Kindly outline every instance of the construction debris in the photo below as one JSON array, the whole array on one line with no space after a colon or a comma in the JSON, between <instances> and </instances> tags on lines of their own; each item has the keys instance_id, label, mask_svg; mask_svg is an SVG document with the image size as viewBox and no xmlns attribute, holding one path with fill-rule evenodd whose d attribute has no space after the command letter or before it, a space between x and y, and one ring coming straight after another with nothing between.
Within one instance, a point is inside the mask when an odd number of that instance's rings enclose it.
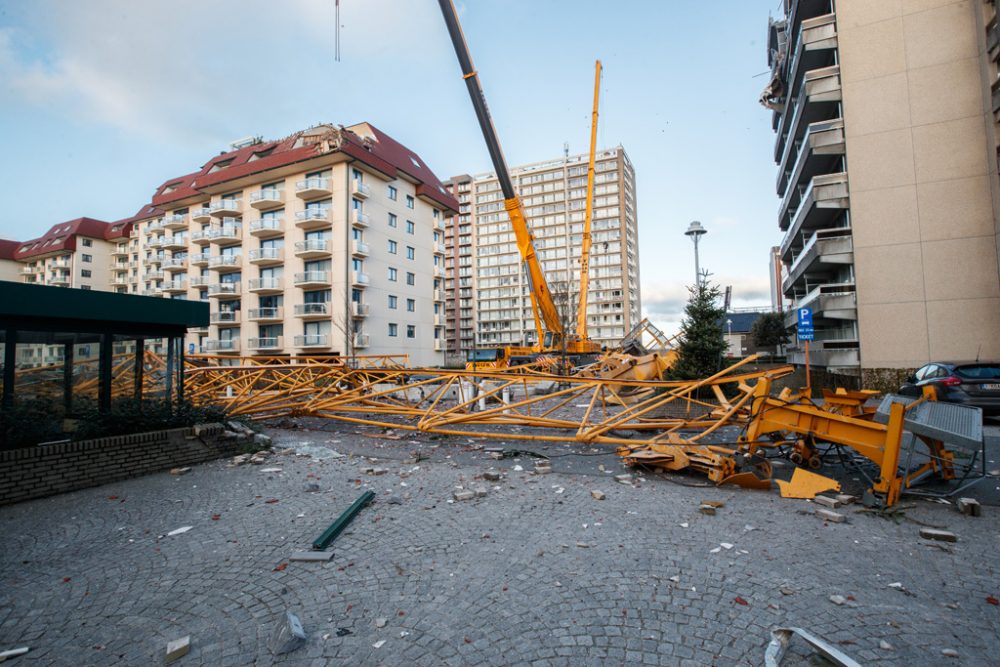
<instances>
[{"instance_id":1,"label":"construction debris","mask_svg":"<svg viewBox=\"0 0 1000 667\"><path fill-rule=\"evenodd\" d=\"M334 554L333 552L321 551L298 551L300 552L295 552L290 556L289 561L298 562L328 562L333 558Z\"/></svg>"},{"instance_id":2,"label":"construction debris","mask_svg":"<svg viewBox=\"0 0 1000 667\"><path fill-rule=\"evenodd\" d=\"M962 497L957 500L957 505L962 514L969 516L976 517L981 516L981 505L977 500L966 497Z\"/></svg>"},{"instance_id":3,"label":"construction debris","mask_svg":"<svg viewBox=\"0 0 1000 667\"><path fill-rule=\"evenodd\" d=\"M591 490L591 496L596 500L603 500L607 497L602 491L596 490Z\"/></svg>"},{"instance_id":4,"label":"construction debris","mask_svg":"<svg viewBox=\"0 0 1000 667\"><path fill-rule=\"evenodd\" d=\"M165 664L169 664L188 654L190 650L190 636L186 636L169 642L166 647Z\"/></svg>"},{"instance_id":5,"label":"construction debris","mask_svg":"<svg viewBox=\"0 0 1000 667\"><path fill-rule=\"evenodd\" d=\"M822 495L818 495L813 498L813 502L827 508L831 509L835 509L841 507L841 502L837 499Z\"/></svg>"},{"instance_id":6,"label":"construction debris","mask_svg":"<svg viewBox=\"0 0 1000 667\"><path fill-rule=\"evenodd\" d=\"M834 511L820 508L815 511L815 515L822 520L834 523L845 523L847 519L845 515Z\"/></svg>"},{"instance_id":7,"label":"construction debris","mask_svg":"<svg viewBox=\"0 0 1000 667\"><path fill-rule=\"evenodd\" d=\"M948 531L931 528L921 528L919 532L921 538L938 541L951 542L957 542L957 536L953 533Z\"/></svg>"},{"instance_id":8,"label":"construction debris","mask_svg":"<svg viewBox=\"0 0 1000 667\"><path fill-rule=\"evenodd\" d=\"M453 492L453 500L459 502L466 501L474 499L476 495L473 491L469 490L457 490Z\"/></svg>"},{"instance_id":9,"label":"construction debris","mask_svg":"<svg viewBox=\"0 0 1000 667\"><path fill-rule=\"evenodd\" d=\"M173 468L169 470L169 475L180 476L185 475L191 471L191 467L176 467L178 468Z\"/></svg>"},{"instance_id":10,"label":"construction debris","mask_svg":"<svg viewBox=\"0 0 1000 667\"><path fill-rule=\"evenodd\" d=\"M765 651L765 667L778 667L793 636L797 635L807 642L828 660L841 667L862 667L859 663L825 641L800 628L794 627L787 628L775 628L771 633L772 639Z\"/></svg>"},{"instance_id":11,"label":"construction debris","mask_svg":"<svg viewBox=\"0 0 1000 667\"><path fill-rule=\"evenodd\" d=\"M713 516L716 514L716 507L712 505L706 504L701 504L699 507L699 511L703 514Z\"/></svg>"},{"instance_id":12,"label":"construction debris","mask_svg":"<svg viewBox=\"0 0 1000 667\"><path fill-rule=\"evenodd\" d=\"M11 649L0 652L0 663L10 658L16 657L24 654L30 651L30 647L18 647L20 648Z\"/></svg>"},{"instance_id":13,"label":"construction debris","mask_svg":"<svg viewBox=\"0 0 1000 667\"><path fill-rule=\"evenodd\" d=\"M808 499L813 499L820 493L828 491L839 491L841 487L840 483L827 477L800 468L796 468L790 481L775 480L779 487L781 496L785 498Z\"/></svg>"},{"instance_id":14,"label":"construction debris","mask_svg":"<svg viewBox=\"0 0 1000 667\"><path fill-rule=\"evenodd\" d=\"M287 612L279 621L271 638L270 649L273 655L282 655L300 649L306 642L306 636L299 617L291 612Z\"/></svg>"},{"instance_id":15,"label":"construction debris","mask_svg":"<svg viewBox=\"0 0 1000 667\"><path fill-rule=\"evenodd\" d=\"M365 492L327 528L327 530L314 541L312 546L314 550L323 550L345 529L359 512L364 507L374 498L375 493L369 490Z\"/></svg>"}]
</instances>

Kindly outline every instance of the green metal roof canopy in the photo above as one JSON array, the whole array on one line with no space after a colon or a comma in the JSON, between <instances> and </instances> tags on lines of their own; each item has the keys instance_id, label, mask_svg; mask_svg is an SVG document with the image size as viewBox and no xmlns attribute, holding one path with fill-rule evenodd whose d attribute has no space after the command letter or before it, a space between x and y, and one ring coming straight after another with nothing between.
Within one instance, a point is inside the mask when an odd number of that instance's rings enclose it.
<instances>
[{"instance_id":1,"label":"green metal roof canopy","mask_svg":"<svg viewBox=\"0 0 1000 667\"><path fill-rule=\"evenodd\" d=\"M132 295L0 281L0 327L14 327L20 329L35 329L75 331L108 331L148 335L175 332L179 329L207 326L209 322L209 305L203 302Z\"/></svg>"}]
</instances>

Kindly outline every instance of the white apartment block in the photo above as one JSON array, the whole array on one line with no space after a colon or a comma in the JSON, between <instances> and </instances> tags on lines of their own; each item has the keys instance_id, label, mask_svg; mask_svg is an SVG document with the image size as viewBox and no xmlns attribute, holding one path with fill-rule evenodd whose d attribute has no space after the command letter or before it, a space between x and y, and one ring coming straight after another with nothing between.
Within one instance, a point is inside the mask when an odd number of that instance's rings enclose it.
<instances>
[{"instance_id":1,"label":"white apartment block","mask_svg":"<svg viewBox=\"0 0 1000 667\"><path fill-rule=\"evenodd\" d=\"M434 366L443 362L444 217L457 211L457 204L417 155L366 122L349 128L321 125L269 143L254 139L211 159L197 172L165 182L154 195L151 205L137 216L134 234L114 248L114 289L167 298L204 300L211 303L210 327L188 333L189 351L232 356L407 355L412 366Z\"/></svg>"},{"instance_id":2,"label":"white apartment block","mask_svg":"<svg viewBox=\"0 0 1000 667\"><path fill-rule=\"evenodd\" d=\"M458 354L473 348L537 342L537 337L524 270L495 174L487 173L474 176L455 176L446 183L459 202L459 213L449 219L445 243L446 340L448 353ZM606 344L616 343L641 317L634 169L622 146L598 152L596 159L587 317L589 337ZM524 206L542 268L567 328L575 329L589 155L582 154L512 168L511 175Z\"/></svg>"}]
</instances>

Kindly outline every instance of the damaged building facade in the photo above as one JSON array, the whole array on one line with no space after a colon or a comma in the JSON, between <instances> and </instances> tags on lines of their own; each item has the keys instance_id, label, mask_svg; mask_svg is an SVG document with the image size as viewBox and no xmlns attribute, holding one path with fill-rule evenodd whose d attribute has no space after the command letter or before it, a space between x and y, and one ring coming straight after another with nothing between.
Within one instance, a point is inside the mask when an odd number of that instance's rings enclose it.
<instances>
[{"instance_id":1,"label":"damaged building facade","mask_svg":"<svg viewBox=\"0 0 1000 667\"><path fill-rule=\"evenodd\" d=\"M816 339L812 344L810 363L832 371L870 377L888 369L912 369L934 359L1000 358L1000 279L998 275L998 234L1000 230L1000 184L997 165L1000 94L997 83L1000 43L995 2L979 0L940 0L928 3L871 2L867 0L785 0L785 18L770 21L767 44L772 77L760 100L772 113L779 207L781 291L787 314L786 324L794 334L797 308L812 308ZM792 344L789 360L804 364L804 345Z\"/></svg>"}]
</instances>

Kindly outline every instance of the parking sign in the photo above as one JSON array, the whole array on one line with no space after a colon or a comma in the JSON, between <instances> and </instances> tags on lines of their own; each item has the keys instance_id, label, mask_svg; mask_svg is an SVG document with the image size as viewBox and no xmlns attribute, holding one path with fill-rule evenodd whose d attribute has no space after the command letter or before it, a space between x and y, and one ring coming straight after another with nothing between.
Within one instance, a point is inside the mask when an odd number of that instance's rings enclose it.
<instances>
[{"instance_id":1,"label":"parking sign","mask_svg":"<svg viewBox=\"0 0 1000 667\"><path fill-rule=\"evenodd\" d=\"M797 313L798 319L797 336L799 340L806 341L814 340L814 334L812 314L811 308L798 308Z\"/></svg>"}]
</instances>

